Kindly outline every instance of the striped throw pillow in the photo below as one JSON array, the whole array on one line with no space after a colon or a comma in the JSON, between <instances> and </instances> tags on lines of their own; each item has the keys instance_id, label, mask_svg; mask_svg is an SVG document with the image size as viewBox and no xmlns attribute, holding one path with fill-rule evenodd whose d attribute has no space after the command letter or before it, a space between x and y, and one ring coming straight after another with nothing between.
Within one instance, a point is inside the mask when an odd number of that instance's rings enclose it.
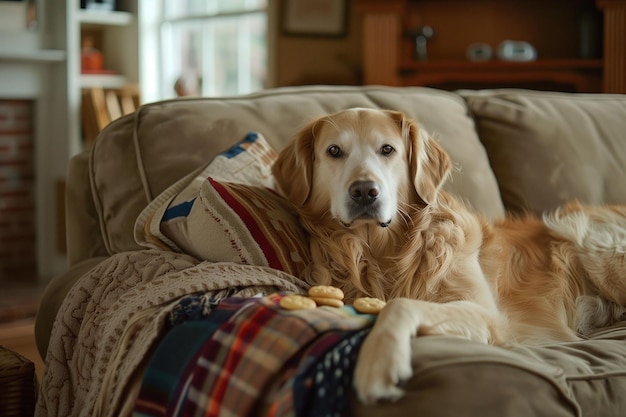
<instances>
[{"instance_id":1,"label":"striped throw pillow","mask_svg":"<svg viewBox=\"0 0 626 417\"><path fill-rule=\"evenodd\" d=\"M167 190L153 202L152 209L146 209L135 228L136 240L141 240L144 246L173 250L190 254L200 259L215 262L230 262L268 267L280 270L295 276L301 276L310 259L307 236L299 222L293 206L271 188L274 184L270 169L276 155L261 135L251 133L242 141L217 157L202 170Z\"/></svg>"}]
</instances>

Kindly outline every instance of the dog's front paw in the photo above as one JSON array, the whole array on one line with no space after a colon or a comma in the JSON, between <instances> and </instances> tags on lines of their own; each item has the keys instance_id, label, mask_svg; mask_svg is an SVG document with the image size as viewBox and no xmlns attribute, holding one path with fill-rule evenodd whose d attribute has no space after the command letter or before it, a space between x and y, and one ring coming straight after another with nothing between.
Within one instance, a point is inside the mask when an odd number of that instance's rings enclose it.
<instances>
[{"instance_id":1,"label":"dog's front paw","mask_svg":"<svg viewBox=\"0 0 626 417\"><path fill-rule=\"evenodd\" d=\"M410 339L405 340L399 339L397 334L392 332L378 331L374 329L366 339L361 347L354 375L354 386L360 401L366 404L373 404L381 400L396 401L404 395L404 390L399 386L412 376Z\"/></svg>"}]
</instances>

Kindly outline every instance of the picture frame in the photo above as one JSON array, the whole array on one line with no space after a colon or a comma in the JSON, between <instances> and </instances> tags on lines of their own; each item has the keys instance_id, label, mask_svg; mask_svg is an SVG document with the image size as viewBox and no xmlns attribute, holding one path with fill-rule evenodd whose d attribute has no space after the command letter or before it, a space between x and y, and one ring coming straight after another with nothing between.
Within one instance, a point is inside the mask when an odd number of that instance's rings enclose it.
<instances>
[{"instance_id":1,"label":"picture frame","mask_svg":"<svg viewBox=\"0 0 626 417\"><path fill-rule=\"evenodd\" d=\"M283 0L282 21L282 30L285 35L292 36L340 37L345 35L347 30L348 16L348 0Z\"/></svg>"}]
</instances>

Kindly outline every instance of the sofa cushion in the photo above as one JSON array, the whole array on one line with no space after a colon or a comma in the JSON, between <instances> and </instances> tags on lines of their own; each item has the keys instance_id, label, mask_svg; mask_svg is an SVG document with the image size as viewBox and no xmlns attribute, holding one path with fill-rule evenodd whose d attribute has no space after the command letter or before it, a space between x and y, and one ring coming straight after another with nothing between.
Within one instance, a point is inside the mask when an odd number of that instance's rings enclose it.
<instances>
[{"instance_id":1,"label":"sofa cushion","mask_svg":"<svg viewBox=\"0 0 626 417\"><path fill-rule=\"evenodd\" d=\"M451 156L456 168L446 188L460 196L476 209L490 217L500 217L503 213L498 187L464 101L457 94L425 88L399 87L318 87L276 88L252 95L229 98L178 99L145 105L134 114L111 123L100 135L96 142L91 156L90 177L95 205L104 242L108 252L113 253L141 248L133 239L134 221L147 204L172 184L204 164L250 131L257 131L264 135L274 149L280 150L301 127L316 117L351 107L384 108L402 111L419 121L434 134ZM83 240L93 239L93 230L85 230Z\"/></svg>"},{"instance_id":2,"label":"sofa cushion","mask_svg":"<svg viewBox=\"0 0 626 417\"><path fill-rule=\"evenodd\" d=\"M624 181L626 177L626 95L590 94L575 94L513 90L489 91L461 91L474 115L479 135L487 151L493 169L497 177L503 201L507 209L514 212L530 211L537 213L552 209L570 200L576 199L588 204L626 204L626 197Z\"/></svg>"},{"instance_id":3,"label":"sofa cushion","mask_svg":"<svg viewBox=\"0 0 626 417\"><path fill-rule=\"evenodd\" d=\"M506 349L448 336L417 337L412 339L412 354L413 376L404 387L406 395L397 402L365 407L353 398L354 414L361 417L372 416L402 416L413 409L417 415L444 417L468 415L510 417L525 416L592 416L615 417L622 416L626 407L626 396L622 395L626 387L626 328L622 322L610 328L600 329L589 335L589 340L532 346L516 345Z\"/></svg>"},{"instance_id":4,"label":"sofa cushion","mask_svg":"<svg viewBox=\"0 0 626 417\"><path fill-rule=\"evenodd\" d=\"M190 254L202 260L272 267L298 277L302 274L310 258L306 235L291 204L272 189L274 183L271 167L277 155L260 134L250 133L239 143L216 157L203 169L186 177L169 187L148 205L139 216L135 225L135 239L140 245L150 248L169 250Z\"/></svg>"}]
</instances>

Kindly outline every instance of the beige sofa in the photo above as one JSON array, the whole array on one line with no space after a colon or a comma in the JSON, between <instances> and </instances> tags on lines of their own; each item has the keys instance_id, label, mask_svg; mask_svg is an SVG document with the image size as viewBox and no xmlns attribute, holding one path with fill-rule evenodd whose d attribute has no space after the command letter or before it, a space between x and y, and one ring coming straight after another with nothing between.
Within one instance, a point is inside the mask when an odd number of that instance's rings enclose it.
<instances>
[{"instance_id":1,"label":"beige sofa","mask_svg":"<svg viewBox=\"0 0 626 417\"><path fill-rule=\"evenodd\" d=\"M617 95L583 95L515 90L459 91L454 93L423 88L359 87L302 87L271 90L244 97L183 99L150 104L106 127L91 152L73 157L67 174L67 214L68 272L50 282L35 323L38 347L47 364L37 409L39 416L100 415L128 415L141 388L142 377L152 353L168 331L167 318L178 301L188 294L207 293L216 298L233 294L244 297L281 291L305 291L307 286L293 276L263 265L247 265L203 260L174 250L137 242L136 222L144 209L186 175L204 165L252 131L259 132L274 150L279 150L302 125L320 115L351 107L372 107L399 110L418 120L438 139L451 156L456 168L446 188L467 201L476 210L491 218L503 217L506 211L541 213L574 198L587 203L626 204L626 97ZM626 321L617 326L598 330L588 340L535 347L496 348L449 337L424 337L413 340L414 377L406 384L407 395L397 403L364 408L351 396L354 415L487 416L626 416ZM271 389L264 394L259 411L271 406Z\"/></svg>"}]
</instances>

